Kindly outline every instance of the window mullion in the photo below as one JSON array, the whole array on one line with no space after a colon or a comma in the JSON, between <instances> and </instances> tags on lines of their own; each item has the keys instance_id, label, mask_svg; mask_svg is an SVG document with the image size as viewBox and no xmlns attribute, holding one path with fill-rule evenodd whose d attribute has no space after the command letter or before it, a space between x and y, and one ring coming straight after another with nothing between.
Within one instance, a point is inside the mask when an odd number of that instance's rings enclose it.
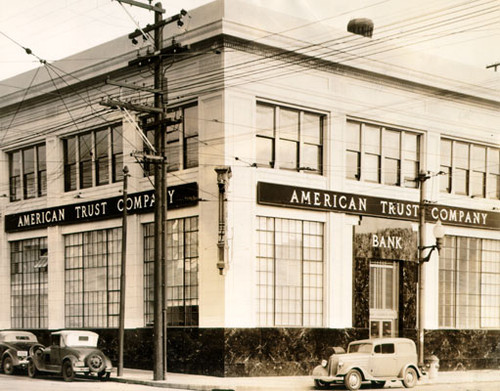
<instances>
[{"instance_id":1,"label":"window mullion","mask_svg":"<svg viewBox=\"0 0 500 391\"><path fill-rule=\"evenodd\" d=\"M275 159L274 168L279 170L281 161L280 144L280 108L279 106L275 106L274 115L274 130L275 136L274 134L275 140L275 152L274 161Z\"/></svg>"},{"instance_id":2,"label":"window mullion","mask_svg":"<svg viewBox=\"0 0 500 391\"><path fill-rule=\"evenodd\" d=\"M75 185L76 190L79 190L81 188L80 185L81 181L80 176L80 136L78 135L73 137L75 137L75 174L76 187Z\"/></svg>"}]
</instances>

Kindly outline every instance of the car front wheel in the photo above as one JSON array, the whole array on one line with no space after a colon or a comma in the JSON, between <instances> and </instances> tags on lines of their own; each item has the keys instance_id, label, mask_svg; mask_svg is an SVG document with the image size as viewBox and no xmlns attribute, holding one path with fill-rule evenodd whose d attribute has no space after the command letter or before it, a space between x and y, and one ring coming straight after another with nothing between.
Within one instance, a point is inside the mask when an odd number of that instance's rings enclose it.
<instances>
[{"instance_id":1,"label":"car front wheel","mask_svg":"<svg viewBox=\"0 0 500 391\"><path fill-rule=\"evenodd\" d=\"M415 386L418 378L417 373L415 369L410 367L406 369L402 380L403 384L406 388L411 388Z\"/></svg>"},{"instance_id":2,"label":"car front wheel","mask_svg":"<svg viewBox=\"0 0 500 391\"><path fill-rule=\"evenodd\" d=\"M351 369L346 375L344 379L344 384L347 389L351 391L353 391L358 390L361 386L362 382L362 378L361 374L358 370L354 369Z\"/></svg>"},{"instance_id":3,"label":"car front wheel","mask_svg":"<svg viewBox=\"0 0 500 391\"><path fill-rule=\"evenodd\" d=\"M71 381L74 379L75 375L72 364L70 360L65 360L62 367L62 374L65 381Z\"/></svg>"},{"instance_id":4,"label":"car front wheel","mask_svg":"<svg viewBox=\"0 0 500 391\"><path fill-rule=\"evenodd\" d=\"M28 375L31 379L32 378L36 377L37 373L37 370L35 364L31 358L28 362L27 369L28 371Z\"/></svg>"},{"instance_id":5,"label":"car front wheel","mask_svg":"<svg viewBox=\"0 0 500 391\"><path fill-rule=\"evenodd\" d=\"M12 375L14 372L14 367L12 359L10 356L6 356L3 361L2 370L3 368L4 373L8 375Z\"/></svg>"}]
</instances>

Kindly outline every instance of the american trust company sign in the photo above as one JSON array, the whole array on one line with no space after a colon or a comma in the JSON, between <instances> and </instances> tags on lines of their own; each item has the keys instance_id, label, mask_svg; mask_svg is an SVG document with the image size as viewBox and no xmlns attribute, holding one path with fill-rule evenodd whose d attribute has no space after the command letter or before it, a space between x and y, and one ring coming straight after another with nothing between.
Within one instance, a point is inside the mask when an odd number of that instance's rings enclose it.
<instances>
[{"instance_id":1,"label":"american trust company sign","mask_svg":"<svg viewBox=\"0 0 500 391\"><path fill-rule=\"evenodd\" d=\"M418 203L401 200L374 197L293 186L259 182L257 186L257 203L264 205L290 207L315 210L344 212L349 214L364 215L414 221L418 221L420 208ZM441 220L442 224L500 230L500 214L492 211L474 210L434 204L426 206L426 221L433 221Z\"/></svg>"},{"instance_id":2,"label":"american trust company sign","mask_svg":"<svg viewBox=\"0 0 500 391\"><path fill-rule=\"evenodd\" d=\"M123 214L124 206L123 197L120 196L75 204L64 205L56 207L37 210L7 215L5 217L5 232L12 232L43 228L49 226L87 222L119 217ZM198 202L198 186L196 182L180 185L167 188L167 209L174 209L196 205ZM127 212L130 214L151 212L154 210L155 200L154 190L129 194L127 201Z\"/></svg>"}]
</instances>

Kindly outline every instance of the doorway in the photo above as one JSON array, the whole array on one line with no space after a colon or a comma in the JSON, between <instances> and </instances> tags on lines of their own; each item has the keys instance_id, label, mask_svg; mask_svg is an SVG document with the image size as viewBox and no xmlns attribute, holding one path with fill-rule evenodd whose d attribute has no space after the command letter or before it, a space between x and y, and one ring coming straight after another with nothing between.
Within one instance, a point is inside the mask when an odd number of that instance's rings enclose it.
<instances>
[{"instance_id":1,"label":"doorway","mask_svg":"<svg viewBox=\"0 0 500 391\"><path fill-rule=\"evenodd\" d=\"M399 272L399 264L395 261L388 261L372 260L370 263L370 322L370 338L393 337L398 337L398 322Z\"/></svg>"}]
</instances>

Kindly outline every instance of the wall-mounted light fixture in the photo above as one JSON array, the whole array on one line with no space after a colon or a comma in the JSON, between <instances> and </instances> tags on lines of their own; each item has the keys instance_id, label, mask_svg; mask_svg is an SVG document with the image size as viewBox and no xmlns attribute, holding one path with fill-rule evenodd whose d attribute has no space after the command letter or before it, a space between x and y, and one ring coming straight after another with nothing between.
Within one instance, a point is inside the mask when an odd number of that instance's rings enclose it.
<instances>
[{"instance_id":1,"label":"wall-mounted light fixture","mask_svg":"<svg viewBox=\"0 0 500 391\"><path fill-rule=\"evenodd\" d=\"M430 250L426 256L421 258L420 262L428 262L430 259L431 255L434 250L437 250L439 254L442 247L444 234L444 229L442 225L440 220L438 220L433 229L433 232L436 240L436 244L435 245L425 246L420 246L419 249L421 250L430 249Z\"/></svg>"},{"instance_id":2,"label":"wall-mounted light fixture","mask_svg":"<svg viewBox=\"0 0 500 391\"><path fill-rule=\"evenodd\" d=\"M225 253L226 239L226 226L225 195L228 183L231 176L231 168L228 166L214 168L217 174L217 183L219 191L219 211L218 234L218 240L217 244L218 250L218 257L217 266L220 275L224 275L224 270L226 267Z\"/></svg>"}]
</instances>

